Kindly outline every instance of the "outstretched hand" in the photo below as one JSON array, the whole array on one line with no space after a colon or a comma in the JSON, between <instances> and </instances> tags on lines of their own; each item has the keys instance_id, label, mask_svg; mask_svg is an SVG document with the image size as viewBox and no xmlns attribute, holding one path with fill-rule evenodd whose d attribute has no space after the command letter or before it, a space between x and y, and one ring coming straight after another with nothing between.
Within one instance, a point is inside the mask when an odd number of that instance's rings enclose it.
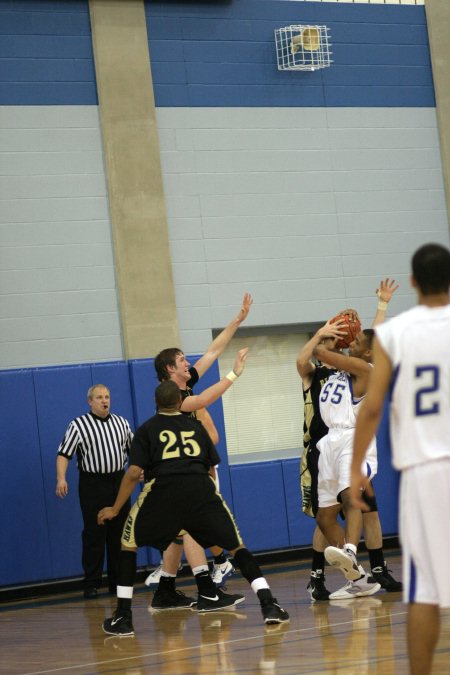
<instances>
[{"instance_id":1,"label":"outstretched hand","mask_svg":"<svg viewBox=\"0 0 450 675\"><path fill-rule=\"evenodd\" d=\"M387 278L385 280L381 280L379 287L376 290L376 294L380 300L388 303L391 299L396 290L399 288L399 284L396 284L396 280Z\"/></svg>"},{"instance_id":2,"label":"outstretched hand","mask_svg":"<svg viewBox=\"0 0 450 675\"><path fill-rule=\"evenodd\" d=\"M245 366L245 362L247 358L249 350L247 347L240 350L237 355L233 368L234 373L238 376L240 376L244 370Z\"/></svg>"},{"instance_id":3,"label":"outstretched hand","mask_svg":"<svg viewBox=\"0 0 450 675\"><path fill-rule=\"evenodd\" d=\"M241 308L237 316L237 322L242 323L247 317L253 302L253 299L250 293L245 293L244 296Z\"/></svg>"}]
</instances>

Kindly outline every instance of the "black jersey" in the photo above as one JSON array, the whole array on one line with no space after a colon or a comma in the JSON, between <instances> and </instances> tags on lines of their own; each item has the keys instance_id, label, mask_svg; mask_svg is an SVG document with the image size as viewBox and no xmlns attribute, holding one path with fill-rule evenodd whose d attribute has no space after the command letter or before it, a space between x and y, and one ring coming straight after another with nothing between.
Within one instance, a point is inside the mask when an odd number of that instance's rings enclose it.
<instances>
[{"instance_id":1,"label":"black jersey","mask_svg":"<svg viewBox=\"0 0 450 675\"><path fill-rule=\"evenodd\" d=\"M186 389L180 389L181 396L183 401L189 396L194 395L193 388L197 383L199 379L198 373L194 366L189 369L191 377L187 384ZM188 412L180 411L185 415L192 418L197 418L196 411Z\"/></svg>"},{"instance_id":2,"label":"black jersey","mask_svg":"<svg viewBox=\"0 0 450 675\"><path fill-rule=\"evenodd\" d=\"M303 429L304 435L303 439L305 448L311 444L315 446L320 439L328 433L328 428L321 418L319 400L321 388L331 375L337 371L323 366L317 366L313 374L310 387L303 391L304 405L304 422Z\"/></svg>"},{"instance_id":3,"label":"black jersey","mask_svg":"<svg viewBox=\"0 0 450 675\"><path fill-rule=\"evenodd\" d=\"M210 468L220 463L220 458L208 434L201 423L183 414L170 415L158 413L143 424L136 432L131 445L129 464L138 466L144 469L145 478L146 482L154 477L185 474L207 474Z\"/></svg>"}]
</instances>

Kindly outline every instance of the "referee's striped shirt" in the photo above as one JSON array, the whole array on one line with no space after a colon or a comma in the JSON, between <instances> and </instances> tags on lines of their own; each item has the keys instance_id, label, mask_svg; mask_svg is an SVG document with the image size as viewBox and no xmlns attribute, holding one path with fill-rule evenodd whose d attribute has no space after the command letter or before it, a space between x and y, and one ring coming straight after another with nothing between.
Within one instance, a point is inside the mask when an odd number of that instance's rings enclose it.
<instances>
[{"instance_id":1,"label":"referee's striped shirt","mask_svg":"<svg viewBox=\"0 0 450 675\"><path fill-rule=\"evenodd\" d=\"M110 413L106 418L102 418L92 413L88 413L72 420L58 449L58 454L71 460L76 452L80 471L96 474L106 474L121 471L125 466L133 435L127 420L120 416Z\"/></svg>"}]
</instances>

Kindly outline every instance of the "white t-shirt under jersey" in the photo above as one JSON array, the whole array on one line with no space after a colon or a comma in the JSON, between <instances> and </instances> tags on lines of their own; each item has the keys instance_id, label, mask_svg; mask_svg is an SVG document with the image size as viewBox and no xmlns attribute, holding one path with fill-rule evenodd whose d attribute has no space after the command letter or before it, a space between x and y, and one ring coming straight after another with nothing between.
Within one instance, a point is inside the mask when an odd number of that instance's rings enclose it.
<instances>
[{"instance_id":1,"label":"white t-shirt under jersey","mask_svg":"<svg viewBox=\"0 0 450 675\"><path fill-rule=\"evenodd\" d=\"M391 361L393 369L391 392L390 423L393 465L400 470L422 463L450 456L450 305L432 308L420 305L376 327L375 331L379 342Z\"/></svg>"}]
</instances>

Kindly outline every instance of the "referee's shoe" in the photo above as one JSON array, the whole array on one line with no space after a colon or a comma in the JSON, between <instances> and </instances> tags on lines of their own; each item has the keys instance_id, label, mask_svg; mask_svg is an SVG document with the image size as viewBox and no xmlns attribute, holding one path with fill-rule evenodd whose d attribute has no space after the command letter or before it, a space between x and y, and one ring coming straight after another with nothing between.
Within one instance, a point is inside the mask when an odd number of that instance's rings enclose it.
<instances>
[{"instance_id":1,"label":"referee's shoe","mask_svg":"<svg viewBox=\"0 0 450 675\"><path fill-rule=\"evenodd\" d=\"M103 631L108 634L124 637L134 635L134 628L132 622L132 614L131 610L116 610L113 617L104 621L102 625Z\"/></svg>"}]
</instances>

